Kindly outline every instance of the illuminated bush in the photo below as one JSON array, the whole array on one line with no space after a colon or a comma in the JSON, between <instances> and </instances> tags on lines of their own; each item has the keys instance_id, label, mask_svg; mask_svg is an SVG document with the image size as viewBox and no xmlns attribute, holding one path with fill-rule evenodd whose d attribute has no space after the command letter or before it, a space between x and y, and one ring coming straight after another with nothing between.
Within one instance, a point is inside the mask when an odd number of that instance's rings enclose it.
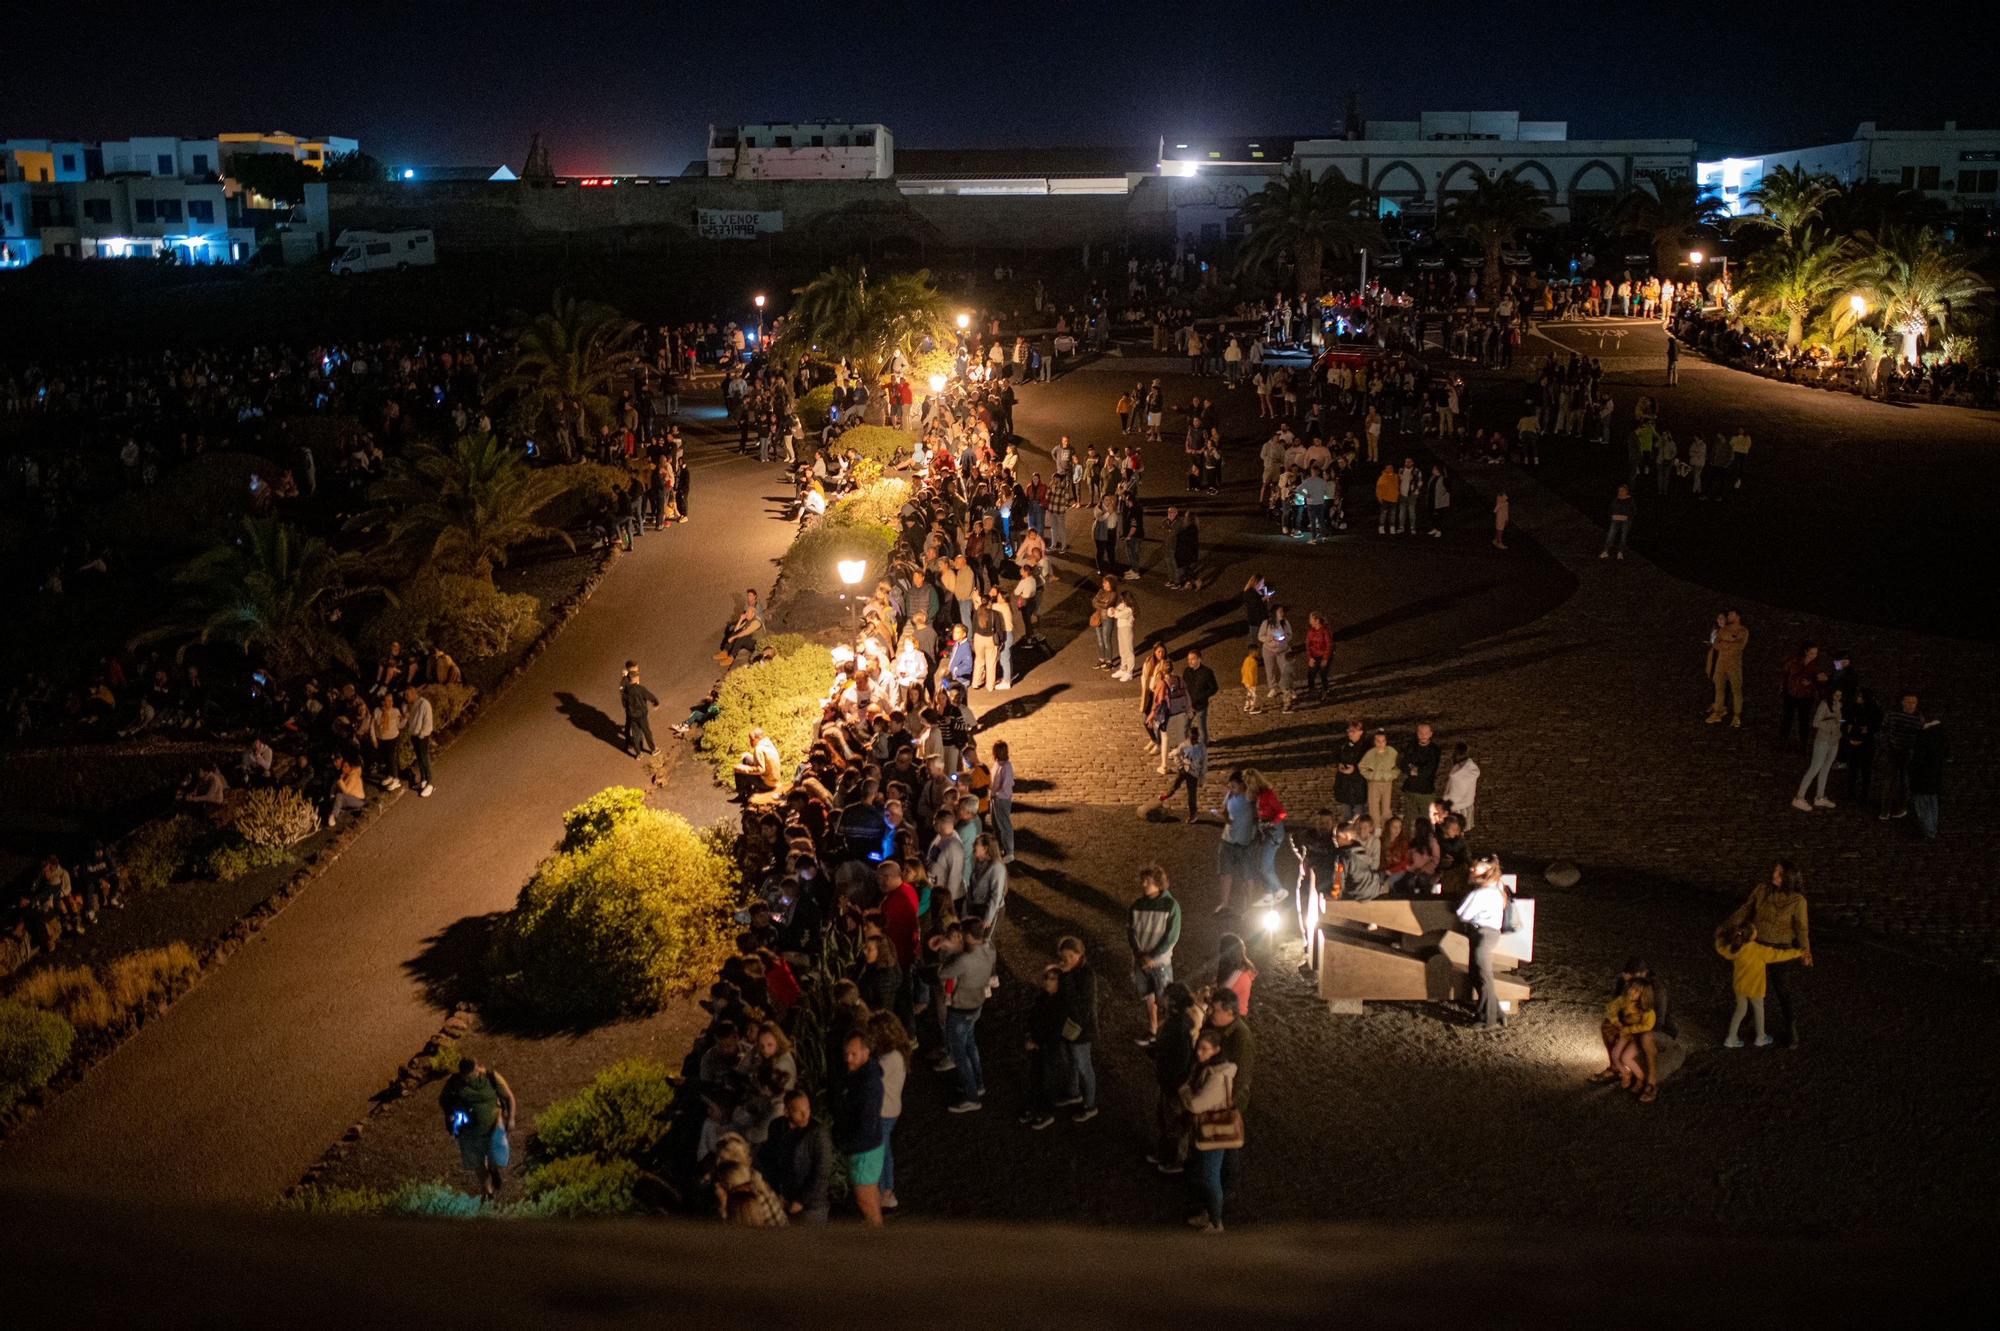
<instances>
[{"instance_id":1,"label":"illuminated bush","mask_svg":"<svg viewBox=\"0 0 2000 1331\"><path fill-rule=\"evenodd\" d=\"M718 696L719 712L704 728L698 748L725 784L730 783L730 771L742 753L749 750L751 729L761 727L778 748L782 765L796 765L816 736L823 703L833 679L832 653L824 646L803 644L772 659L737 668L725 676Z\"/></svg>"},{"instance_id":2,"label":"illuminated bush","mask_svg":"<svg viewBox=\"0 0 2000 1331\"><path fill-rule=\"evenodd\" d=\"M898 530L893 526L876 523L852 523L835 520L830 509L829 516L797 535L779 562L789 591L833 595L846 590L838 575L838 562L851 559L864 560L871 576L880 576L885 569Z\"/></svg>"},{"instance_id":3,"label":"illuminated bush","mask_svg":"<svg viewBox=\"0 0 2000 1331\"><path fill-rule=\"evenodd\" d=\"M542 862L501 927L493 961L499 996L546 1020L570 1022L655 1010L670 998L708 981L727 950L729 917L736 895L737 867L719 840L699 833L677 814L637 807L576 850L560 851Z\"/></svg>"},{"instance_id":4,"label":"illuminated bush","mask_svg":"<svg viewBox=\"0 0 2000 1331\"><path fill-rule=\"evenodd\" d=\"M659 1060L629 1059L605 1068L589 1086L572 1096L551 1105L537 1118L536 1135L542 1150L551 1157L580 1156L637 1159L648 1155L666 1136L675 1095L670 1069Z\"/></svg>"},{"instance_id":5,"label":"illuminated bush","mask_svg":"<svg viewBox=\"0 0 2000 1331\"><path fill-rule=\"evenodd\" d=\"M116 958L105 967L104 985L120 1012L141 1008L156 999L171 998L191 984L199 972L199 962L186 943L174 942L164 947L147 949Z\"/></svg>"},{"instance_id":6,"label":"illuminated bush","mask_svg":"<svg viewBox=\"0 0 2000 1331\"><path fill-rule=\"evenodd\" d=\"M833 384L824 384L812 389L797 400L797 409L801 423L807 430L816 433L827 425L835 391Z\"/></svg>"},{"instance_id":7,"label":"illuminated bush","mask_svg":"<svg viewBox=\"0 0 2000 1331\"><path fill-rule=\"evenodd\" d=\"M640 1209L636 1194L641 1172L629 1159L601 1160L587 1155L558 1159L529 1173L524 1182L523 1201L506 1209L505 1214L515 1218L538 1219L575 1219L632 1214Z\"/></svg>"},{"instance_id":8,"label":"illuminated bush","mask_svg":"<svg viewBox=\"0 0 2000 1331\"><path fill-rule=\"evenodd\" d=\"M557 850L565 852L586 848L622 821L634 815L646 806L646 792L637 788L620 786L608 788L566 812L563 817L565 834Z\"/></svg>"},{"instance_id":9,"label":"illuminated bush","mask_svg":"<svg viewBox=\"0 0 2000 1331\"><path fill-rule=\"evenodd\" d=\"M895 462L907 460L913 452L915 438L911 433L889 426L861 425L852 428L839 435L834 446L843 453L851 449L863 459L887 466Z\"/></svg>"},{"instance_id":10,"label":"illuminated bush","mask_svg":"<svg viewBox=\"0 0 2000 1331\"><path fill-rule=\"evenodd\" d=\"M250 790L233 806L231 824L236 834L248 845L263 849L289 847L313 833L318 827L318 813L302 793L290 786Z\"/></svg>"},{"instance_id":11,"label":"illuminated bush","mask_svg":"<svg viewBox=\"0 0 2000 1331\"><path fill-rule=\"evenodd\" d=\"M10 997L19 1003L59 1015L70 1026L83 1031L95 1031L111 1025L121 1013L118 1006L89 966L49 967L30 974L13 987Z\"/></svg>"},{"instance_id":12,"label":"illuminated bush","mask_svg":"<svg viewBox=\"0 0 2000 1331\"><path fill-rule=\"evenodd\" d=\"M61 1016L21 1002L0 1001L0 1113L12 1107L21 1097L46 1085L67 1062L74 1042L75 1029Z\"/></svg>"}]
</instances>

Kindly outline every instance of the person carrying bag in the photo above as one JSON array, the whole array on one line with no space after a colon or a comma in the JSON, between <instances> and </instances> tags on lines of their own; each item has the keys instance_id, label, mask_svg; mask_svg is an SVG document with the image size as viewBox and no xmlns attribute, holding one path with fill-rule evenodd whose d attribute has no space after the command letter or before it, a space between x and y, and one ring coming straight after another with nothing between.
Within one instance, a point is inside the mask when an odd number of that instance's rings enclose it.
<instances>
[{"instance_id":1,"label":"person carrying bag","mask_svg":"<svg viewBox=\"0 0 2000 1331\"><path fill-rule=\"evenodd\" d=\"M1187 1223L1205 1233L1223 1233L1224 1172L1246 1140L1243 1116L1235 1104L1234 1087L1238 1067L1224 1056L1222 1039L1213 1029L1202 1032L1196 1042L1197 1065L1179 1094L1188 1120L1190 1141L1196 1152L1188 1178L1202 1209L1189 1216Z\"/></svg>"}]
</instances>

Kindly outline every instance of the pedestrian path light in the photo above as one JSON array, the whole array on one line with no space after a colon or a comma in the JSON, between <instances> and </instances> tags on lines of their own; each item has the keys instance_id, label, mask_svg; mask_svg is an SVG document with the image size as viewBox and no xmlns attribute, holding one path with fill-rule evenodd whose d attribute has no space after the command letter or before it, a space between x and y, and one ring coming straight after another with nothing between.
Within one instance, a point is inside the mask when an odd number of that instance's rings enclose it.
<instances>
[{"instance_id":1,"label":"pedestrian path light","mask_svg":"<svg viewBox=\"0 0 2000 1331\"><path fill-rule=\"evenodd\" d=\"M1862 295L1857 293L1850 296L1849 304L1852 313L1856 319L1864 319L1868 313L1868 304L1866 298Z\"/></svg>"},{"instance_id":2,"label":"pedestrian path light","mask_svg":"<svg viewBox=\"0 0 2000 1331\"><path fill-rule=\"evenodd\" d=\"M957 314L955 322L958 329L963 333L969 329L970 321L970 314L962 312Z\"/></svg>"},{"instance_id":3,"label":"pedestrian path light","mask_svg":"<svg viewBox=\"0 0 2000 1331\"><path fill-rule=\"evenodd\" d=\"M942 374L931 374L928 381L930 390L933 395L941 393L945 387L946 379Z\"/></svg>"},{"instance_id":4,"label":"pedestrian path light","mask_svg":"<svg viewBox=\"0 0 2000 1331\"><path fill-rule=\"evenodd\" d=\"M866 560L859 559L846 559L838 562L837 569L841 581L849 588L855 587L864 578L867 568Z\"/></svg>"}]
</instances>

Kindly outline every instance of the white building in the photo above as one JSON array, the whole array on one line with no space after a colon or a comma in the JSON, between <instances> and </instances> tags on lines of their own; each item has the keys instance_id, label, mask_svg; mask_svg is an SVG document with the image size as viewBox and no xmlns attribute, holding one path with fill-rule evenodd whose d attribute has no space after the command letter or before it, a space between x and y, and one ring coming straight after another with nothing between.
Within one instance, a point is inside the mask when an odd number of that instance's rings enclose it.
<instances>
[{"instance_id":1,"label":"white building","mask_svg":"<svg viewBox=\"0 0 2000 1331\"><path fill-rule=\"evenodd\" d=\"M888 179L894 175L893 137L883 124L801 123L767 123L708 127L707 176L747 179Z\"/></svg>"},{"instance_id":2,"label":"white building","mask_svg":"<svg viewBox=\"0 0 2000 1331\"><path fill-rule=\"evenodd\" d=\"M1955 121L1946 121L1940 130L1883 131L1873 121L1860 123L1852 139L1814 147L1773 151L1756 157L1728 158L1697 164L1697 181L1716 195L1733 216L1756 209L1755 201L1744 198L1759 189L1765 174L1782 167L1830 177L1847 186L1866 180L1915 191L1954 209L1993 209L2000 201L2000 130L1961 130Z\"/></svg>"},{"instance_id":3,"label":"white building","mask_svg":"<svg viewBox=\"0 0 2000 1331\"><path fill-rule=\"evenodd\" d=\"M1573 210L1604 202L1654 172L1668 178L1688 178L1695 164L1693 139L1571 139L1566 121L1524 121L1517 112L1425 112L1415 121L1367 121L1358 136L1237 140L1224 143L1161 140L1161 174L1190 178L1215 173L1238 177L1237 187L1208 191L1222 196L1257 187L1295 163L1317 176L1331 170L1370 189L1383 215L1435 213L1442 202L1487 178L1512 177L1529 183L1544 195L1552 221L1568 220ZM1205 215L1195 225L1215 223Z\"/></svg>"}]
</instances>

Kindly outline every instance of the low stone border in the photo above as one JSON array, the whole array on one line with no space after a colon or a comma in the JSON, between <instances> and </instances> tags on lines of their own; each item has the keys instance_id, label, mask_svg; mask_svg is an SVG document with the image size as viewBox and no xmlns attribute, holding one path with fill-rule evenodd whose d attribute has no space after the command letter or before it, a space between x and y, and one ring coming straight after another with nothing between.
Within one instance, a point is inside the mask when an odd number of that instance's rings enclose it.
<instances>
[{"instance_id":1,"label":"low stone border","mask_svg":"<svg viewBox=\"0 0 2000 1331\"><path fill-rule=\"evenodd\" d=\"M427 1043L400 1067L384 1088L373 1096L370 1109L344 1132L281 1196L281 1200L288 1200L314 1187L357 1148L373 1120L387 1113L401 1101L432 1080L435 1074L431 1064L437 1054L457 1042L471 1028L476 1012L470 1004L460 1004Z\"/></svg>"},{"instance_id":2,"label":"low stone border","mask_svg":"<svg viewBox=\"0 0 2000 1331\"><path fill-rule=\"evenodd\" d=\"M22 1124L76 1084L147 1021L158 1017L208 976L338 861L343 851L389 809L401 801L405 791L378 798L344 824L279 887L216 938L188 945L197 953L198 969L192 981L177 993L154 1002L117 1023L87 1037L80 1033L69 1062L48 1084L23 1096L0 1122L0 1144ZM497 699L503 696L583 607L601 583L621 550L613 541L576 590L556 603L553 618L545 630L489 690L479 691L449 729L438 734L435 745L441 753Z\"/></svg>"}]
</instances>

